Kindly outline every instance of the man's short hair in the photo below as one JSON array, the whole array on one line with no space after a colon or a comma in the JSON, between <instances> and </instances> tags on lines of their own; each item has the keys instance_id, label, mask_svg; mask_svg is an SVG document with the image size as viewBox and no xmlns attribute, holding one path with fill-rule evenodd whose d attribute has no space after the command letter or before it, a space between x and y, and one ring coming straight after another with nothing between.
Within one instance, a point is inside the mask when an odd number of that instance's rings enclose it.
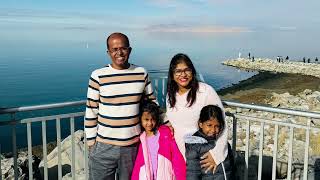
<instances>
[{"instance_id":1,"label":"man's short hair","mask_svg":"<svg viewBox=\"0 0 320 180\"><path fill-rule=\"evenodd\" d=\"M129 48L130 44L129 39L125 34L119 32L115 32L115 33L110 34L107 39L106 42L108 50L109 48L109 44L108 43L110 38L114 36L120 36L124 37L127 42Z\"/></svg>"}]
</instances>

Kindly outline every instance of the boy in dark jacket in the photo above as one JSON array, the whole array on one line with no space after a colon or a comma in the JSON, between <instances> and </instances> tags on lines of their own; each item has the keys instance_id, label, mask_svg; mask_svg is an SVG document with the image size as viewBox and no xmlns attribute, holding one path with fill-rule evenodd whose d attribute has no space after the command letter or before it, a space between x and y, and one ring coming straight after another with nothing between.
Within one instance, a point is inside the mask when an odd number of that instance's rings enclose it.
<instances>
[{"instance_id":1,"label":"boy in dark jacket","mask_svg":"<svg viewBox=\"0 0 320 180\"><path fill-rule=\"evenodd\" d=\"M205 172L205 169L202 169L200 163L201 157L211 149L215 148L215 143L218 137L219 139L219 134L225 127L223 114L221 110L218 106L213 105L209 105L204 107L201 111L199 121L198 120L199 130L195 133L185 137L186 154L187 170L187 180L219 180L232 179L233 159L232 153L230 145L228 145L228 154L225 160L216 167L213 172Z\"/></svg>"}]
</instances>

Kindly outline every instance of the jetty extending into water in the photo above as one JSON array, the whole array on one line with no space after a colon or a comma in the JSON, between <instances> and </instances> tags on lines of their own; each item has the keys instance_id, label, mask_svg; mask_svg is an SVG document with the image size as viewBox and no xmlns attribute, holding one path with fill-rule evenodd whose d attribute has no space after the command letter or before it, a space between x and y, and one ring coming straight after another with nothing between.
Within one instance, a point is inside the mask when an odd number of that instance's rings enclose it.
<instances>
[{"instance_id":1,"label":"jetty extending into water","mask_svg":"<svg viewBox=\"0 0 320 180\"><path fill-rule=\"evenodd\" d=\"M265 71L283 73L287 73L300 74L314 76L320 78L320 63L307 63L294 61L290 61L278 62L275 60L270 59L266 58L257 58L254 60L246 58L239 58L237 59L233 59L224 61L222 64L235 67L242 69L254 70L261 71Z\"/></svg>"}]
</instances>

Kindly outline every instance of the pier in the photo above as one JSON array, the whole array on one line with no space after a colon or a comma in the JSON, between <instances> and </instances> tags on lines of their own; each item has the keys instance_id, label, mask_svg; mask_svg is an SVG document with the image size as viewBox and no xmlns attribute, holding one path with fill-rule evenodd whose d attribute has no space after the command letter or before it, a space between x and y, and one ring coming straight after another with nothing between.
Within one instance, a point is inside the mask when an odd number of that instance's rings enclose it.
<instances>
[{"instance_id":1,"label":"pier","mask_svg":"<svg viewBox=\"0 0 320 180\"><path fill-rule=\"evenodd\" d=\"M222 63L224 65L232 66L237 68L249 70L264 71L274 72L279 73L290 73L297 74L308 75L320 78L320 63L307 63L295 61L290 60L290 61L277 62L276 60L265 58L257 58L253 60L252 59L244 58L239 58L237 59L233 59L227 60Z\"/></svg>"}]
</instances>

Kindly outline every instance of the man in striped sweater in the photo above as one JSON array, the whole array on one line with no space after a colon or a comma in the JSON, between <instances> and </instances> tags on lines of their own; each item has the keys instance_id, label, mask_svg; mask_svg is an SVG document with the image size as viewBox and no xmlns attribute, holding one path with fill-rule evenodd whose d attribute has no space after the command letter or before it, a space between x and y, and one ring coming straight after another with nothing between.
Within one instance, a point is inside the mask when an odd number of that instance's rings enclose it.
<instances>
[{"instance_id":1,"label":"man in striped sweater","mask_svg":"<svg viewBox=\"0 0 320 180\"><path fill-rule=\"evenodd\" d=\"M140 101L142 96L146 97L155 101L153 91L147 71L143 68L132 64L128 62L131 50L128 37L121 33L113 33L106 39L107 47L107 51L112 61L112 63L100 69L93 71L90 78L87 96L87 103L84 123L87 142L89 149L89 179L110 179L114 180L116 169L119 171L119 180L129 180L131 175L137 151L137 144L140 132L139 107Z\"/></svg>"}]
</instances>

